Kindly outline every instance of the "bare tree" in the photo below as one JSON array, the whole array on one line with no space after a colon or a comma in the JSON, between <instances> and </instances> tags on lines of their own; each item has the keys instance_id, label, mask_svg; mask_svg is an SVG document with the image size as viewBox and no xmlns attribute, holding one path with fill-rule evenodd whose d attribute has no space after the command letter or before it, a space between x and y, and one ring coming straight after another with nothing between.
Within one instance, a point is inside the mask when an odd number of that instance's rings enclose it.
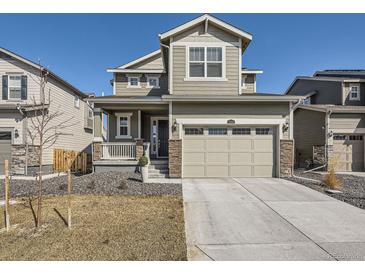
<instances>
[{"instance_id":1,"label":"bare tree","mask_svg":"<svg viewBox=\"0 0 365 274\"><path fill-rule=\"evenodd\" d=\"M31 74L32 79L39 85L40 97L38 101L34 95L32 98L32 116L28 117L30 121L30 125L27 126L27 133L33 147L38 147L38 149L34 149L36 154L39 166L38 179L38 192L36 227L39 227L42 223L42 202L43 194L42 196L43 186L43 157L45 150L53 146L62 135L71 135L64 132L65 129L71 127L77 123L71 123L74 117L70 117L66 119L63 119L65 113L60 110L60 106L51 109L52 100L51 99L51 88L48 88L48 94L47 98L45 93L48 81L49 71L41 66L40 67L40 73L36 80Z\"/></svg>"}]
</instances>

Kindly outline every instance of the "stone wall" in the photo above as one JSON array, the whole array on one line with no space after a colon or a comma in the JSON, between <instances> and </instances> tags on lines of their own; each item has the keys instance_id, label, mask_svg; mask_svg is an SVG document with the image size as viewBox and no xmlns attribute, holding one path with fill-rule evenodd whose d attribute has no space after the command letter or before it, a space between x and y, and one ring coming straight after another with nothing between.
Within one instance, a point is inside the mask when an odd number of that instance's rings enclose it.
<instances>
[{"instance_id":1,"label":"stone wall","mask_svg":"<svg viewBox=\"0 0 365 274\"><path fill-rule=\"evenodd\" d=\"M321 145L316 145L314 146L313 147L313 163L314 167L323 165L324 163L325 165L326 159L325 150L325 146Z\"/></svg>"},{"instance_id":2,"label":"stone wall","mask_svg":"<svg viewBox=\"0 0 365 274\"><path fill-rule=\"evenodd\" d=\"M97 161L101 160L102 154L102 149L101 142L94 142L93 145L93 161Z\"/></svg>"},{"instance_id":3,"label":"stone wall","mask_svg":"<svg viewBox=\"0 0 365 274\"><path fill-rule=\"evenodd\" d=\"M26 172L26 164L29 167L39 166L38 156L39 150L39 146L28 145L28 163L27 160L26 145L12 145L11 150L11 172L14 174L24 175Z\"/></svg>"},{"instance_id":4,"label":"stone wall","mask_svg":"<svg viewBox=\"0 0 365 274\"><path fill-rule=\"evenodd\" d=\"M294 156L293 158L294 152L293 154L294 146L294 141L292 140L280 140L280 177L288 177L292 176L292 171L294 163Z\"/></svg>"},{"instance_id":5,"label":"stone wall","mask_svg":"<svg viewBox=\"0 0 365 274\"><path fill-rule=\"evenodd\" d=\"M136 142L136 160L139 161L140 157L142 157L144 153L143 139L137 139Z\"/></svg>"},{"instance_id":6,"label":"stone wall","mask_svg":"<svg viewBox=\"0 0 365 274\"><path fill-rule=\"evenodd\" d=\"M180 139L170 139L169 142L168 155L169 153L169 174L170 178L181 178L182 176L182 140Z\"/></svg>"}]
</instances>

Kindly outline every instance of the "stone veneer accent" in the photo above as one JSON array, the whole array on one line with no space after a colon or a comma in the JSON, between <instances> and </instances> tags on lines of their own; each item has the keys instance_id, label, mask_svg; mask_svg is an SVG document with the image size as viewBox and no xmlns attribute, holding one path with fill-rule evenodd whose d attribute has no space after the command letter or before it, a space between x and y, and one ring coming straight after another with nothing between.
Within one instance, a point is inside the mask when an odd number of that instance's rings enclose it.
<instances>
[{"instance_id":1,"label":"stone veneer accent","mask_svg":"<svg viewBox=\"0 0 365 274\"><path fill-rule=\"evenodd\" d=\"M170 139L169 142L168 150L169 162L169 177L172 178L181 178L182 176L182 140L180 139Z\"/></svg>"},{"instance_id":2,"label":"stone veneer accent","mask_svg":"<svg viewBox=\"0 0 365 274\"><path fill-rule=\"evenodd\" d=\"M101 142L94 142L93 145L93 161L97 161L101 160L102 154L102 149Z\"/></svg>"},{"instance_id":3,"label":"stone veneer accent","mask_svg":"<svg viewBox=\"0 0 365 274\"><path fill-rule=\"evenodd\" d=\"M325 164L326 160L325 150L325 146L321 145L316 145L314 146L313 147L313 162L314 166L320 166L324 164Z\"/></svg>"},{"instance_id":4,"label":"stone veneer accent","mask_svg":"<svg viewBox=\"0 0 365 274\"><path fill-rule=\"evenodd\" d=\"M28 145L28 162L26 161L27 157L26 149L26 145L20 144L22 145L12 145L11 148L11 169L13 173L13 174L17 174L24 175L25 173L26 163L28 167L33 166L38 166L39 162L38 161L39 146Z\"/></svg>"},{"instance_id":5,"label":"stone veneer accent","mask_svg":"<svg viewBox=\"0 0 365 274\"><path fill-rule=\"evenodd\" d=\"M292 176L292 171L294 163L294 152L293 154L294 146L294 140L280 140L280 177L288 177Z\"/></svg>"}]
</instances>

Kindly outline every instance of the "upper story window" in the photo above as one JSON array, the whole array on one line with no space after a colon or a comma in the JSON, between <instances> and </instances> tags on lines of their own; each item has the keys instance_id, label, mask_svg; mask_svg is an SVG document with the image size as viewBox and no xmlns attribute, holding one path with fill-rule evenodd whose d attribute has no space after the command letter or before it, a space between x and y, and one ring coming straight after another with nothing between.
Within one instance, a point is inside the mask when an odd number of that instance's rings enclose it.
<instances>
[{"instance_id":1,"label":"upper story window","mask_svg":"<svg viewBox=\"0 0 365 274\"><path fill-rule=\"evenodd\" d=\"M349 99L353 101L359 101L360 99L360 85L358 84L350 84L350 86Z\"/></svg>"},{"instance_id":2,"label":"upper story window","mask_svg":"<svg viewBox=\"0 0 365 274\"><path fill-rule=\"evenodd\" d=\"M8 90L8 99L11 100L21 100L21 86L22 88L21 79L21 75L9 75Z\"/></svg>"},{"instance_id":3,"label":"upper story window","mask_svg":"<svg viewBox=\"0 0 365 274\"><path fill-rule=\"evenodd\" d=\"M140 77L134 76L130 77L128 77L128 87L136 88L140 87Z\"/></svg>"},{"instance_id":4,"label":"upper story window","mask_svg":"<svg viewBox=\"0 0 365 274\"><path fill-rule=\"evenodd\" d=\"M159 77L155 76L147 76L147 87L152 88L158 88L156 89L160 88L159 83Z\"/></svg>"},{"instance_id":5,"label":"upper story window","mask_svg":"<svg viewBox=\"0 0 365 274\"><path fill-rule=\"evenodd\" d=\"M77 96L75 96L74 99L74 107L76 108L80 108L80 98Z\"/></svg>"},{"instance_id":6,"label":"upper story window","mask_svg":"<svg viewBox=\"0 0 365 274\"><path fill-rule=\"evenodd\" d=\"M224 78L224 47L209 47L206 46L202 47L188 47L188 78L208 78L212 79L217 78Z\"/></svg>"},{"instance_id":7,"label":"upper story window","mask_svg":"<svg viewBox=\"0 0 365 274\"><path fill-rule=\"evenodd\" d=\"M302 104L305 105L311 105L311 97L309 96L308 98L307 96L304 100L303 98Z\"/></svg>"}]
</instances>

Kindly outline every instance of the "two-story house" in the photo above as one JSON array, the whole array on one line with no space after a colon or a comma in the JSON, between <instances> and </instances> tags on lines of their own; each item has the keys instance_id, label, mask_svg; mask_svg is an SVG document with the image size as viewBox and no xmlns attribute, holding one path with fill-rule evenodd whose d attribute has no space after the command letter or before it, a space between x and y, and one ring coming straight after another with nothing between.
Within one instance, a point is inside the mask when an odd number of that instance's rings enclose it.
<instances>
[{"instance_id":1,"label":"two-story house","mask_svg":"<svg viewBox=\"0 0 365 274\"><path fill-rule=\"evenodd\" d=\"M287 89L286 94L291 95L299 95L307 97L295 111L294 118L294 136L296 152L296 164L300 167L304 167L310 162L327 164L331 158L335 164L335 168L339 171L364 171L364 145L365 123L365 70L325 70L315 72L312 77L297 77Z\"/></svg>"},{"instance_id":2,"label":"two-story house","mask_svg":"<svg viewBox=\"0 0 365 274\"><path fill-rule=\"evenodd\" d=\"M4 48L0 48L0 88L1 92L0 103L0 174L4 174L4 160L10 160L11 172L15 174L35 174L38 165L37 154L39 147L37 140L32 141L30 137L35 136L33 123L31 119L36 119L40 117L40 105L43 99L45 108L52 115L57 112L63 115L51 120L45 128L49 132L45 134L45 138L52 136L49 129L61 134L56 142L48 142L43 153L44 172L52 172L53 162L53 152L55 148L79 151L91 150L93 120L92 119L92 111L86 100L88 96L63 79L47 69ZM41 97L40 76L40 71L49 75L44 90L46 95ZM69 121L61 131L57 130L65 120Z\"/></svg>"},{"instance_id":3,"label":"two-story house","mask_svg":"<svg viewBox=\"0 0 365 274\"><path fill-rule=\"evenodd\" d=\"M253 38L251 34L206 14L159 35L160 48L138 59L108 70L113 76L113 95L91 99L95 106L94 113L93 165L96 172L107 170L134 170L137 164L137 159L144 153L151 158L151 176L161 175L177 178L186 177L274 177L291 175L293 150L293 117L292 106L298 102L301 97L256 93L256 75L262 71L242 68L242 56ZM104 113L107 117L107 135L103 137Z\"/></svg>"}]
</instances>

